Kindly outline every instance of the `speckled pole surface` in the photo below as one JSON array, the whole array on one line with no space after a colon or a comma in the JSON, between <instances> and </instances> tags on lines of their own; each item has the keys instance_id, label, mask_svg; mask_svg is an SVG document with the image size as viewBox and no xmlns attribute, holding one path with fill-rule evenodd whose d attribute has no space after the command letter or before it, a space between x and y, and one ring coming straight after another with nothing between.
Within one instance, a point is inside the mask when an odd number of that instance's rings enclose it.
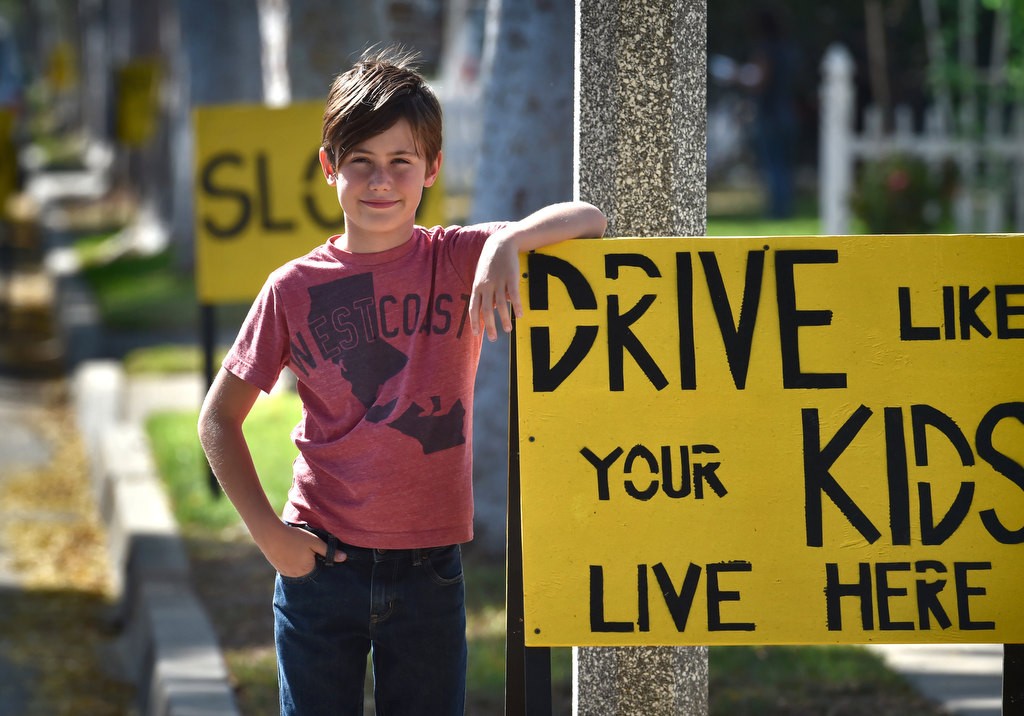
<instances>
[{"instance_id":1,"label":"speckled pole surface","mask_svg":"<svg viewBox=\"0 0 1024 716\"><path fill-rule=\"evenodd\" d=\"M609 219L607 236L661 236L704 235L706 224L706 0L577 0L576 188L580 197L601 207Z\"/></svg>"},{"instance_id":2,"label":"speckled pole surface","mask_svg":"<svg viewBox=\"0 0 1024 716\"><path fill-rule=\"evenodd\" d=\"M706 0L577 0L577 48L575 193L603 209L609 220L607 236L673 236L704 235L706 228ZM579 716L609 716L624 714L705 716L708 712L708 660L706 648L579 648L575 650L574 711Z\"/></svg>"}]
</instances>

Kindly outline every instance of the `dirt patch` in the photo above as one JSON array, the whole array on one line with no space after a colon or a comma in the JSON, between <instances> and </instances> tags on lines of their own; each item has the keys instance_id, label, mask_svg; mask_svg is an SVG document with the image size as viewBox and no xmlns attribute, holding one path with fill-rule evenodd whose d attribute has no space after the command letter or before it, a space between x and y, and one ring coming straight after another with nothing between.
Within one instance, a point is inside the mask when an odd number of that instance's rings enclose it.
<instances>
[{"instance_id":1,"label":"dirt patch","mask_svg":"<svg viewBox=\"0 0 1024 716\"><path fill-rule=\"evenodd\" d=\"M0 543L5 559L5 586L0 591L0 662L14 670L16 683L5 690L0 714L121 716L130 712L135 692L115 672L115 637L110 619L113 601L112 583L105 536L90 489L83 450L68 405L66 387L62 380L28 385L17 393L18 425L46 445L45 458L24 466L0 465ZM4 398L11 401L12 395L5 391Z\"/></svg>"}]
</instances>

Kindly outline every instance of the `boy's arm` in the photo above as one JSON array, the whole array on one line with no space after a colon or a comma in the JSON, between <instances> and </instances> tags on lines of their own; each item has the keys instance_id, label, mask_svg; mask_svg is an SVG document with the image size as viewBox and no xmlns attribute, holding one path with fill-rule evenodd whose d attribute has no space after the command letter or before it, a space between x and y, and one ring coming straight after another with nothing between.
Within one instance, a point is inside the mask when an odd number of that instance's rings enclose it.
<instances>
[{"instance_id":1,"label":"boy's arm","mask_svg":"<svg viewBox=\"0 0 1024 716\"><path fill-rule=\"evenodd\" d=\"M273 509L259 480L241 427L259 394L259 389L221 368L203 404L198 425L200 440L211 467L226 495L238 512L257 545L276 570L286 576L301 576L313 570L315 554L326 555L325 542L308 532L286 526Z\"/></svg>"},{"instance_id":2,"label":"boy's arm","mask_svg":"<svg viewBox=\"0 0 1024 716\"><path fill-rule=\"evenodd\" d=\"M471 327L475 336L479 333L482 326L490 340L495 341L498 336L493 313L497 309L504 332L510 332L512 326L508 306L511 301L515 316L521 316L523 311L519 293L519 254L569 239L580 238L600 238L606 227L606 219L601 211L588 203L576 201L547 206L497 232L488 238L478 262L469 309Z\"/></svg>"}]
</instances>

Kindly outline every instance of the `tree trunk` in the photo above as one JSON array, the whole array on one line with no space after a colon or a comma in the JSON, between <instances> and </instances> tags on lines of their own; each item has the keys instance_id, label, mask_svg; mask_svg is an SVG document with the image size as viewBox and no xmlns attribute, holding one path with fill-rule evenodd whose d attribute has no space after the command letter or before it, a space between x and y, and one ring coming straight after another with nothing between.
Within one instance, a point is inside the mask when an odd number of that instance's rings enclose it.
<instances>
[{"instance_id":1,"label":"tree trunk","mask_svg":"<svg viewBox=\"0 0 1024 716\"><path fill-rule=\"evenodd\" d=\"M490 0L484 54L483 138L478 162L470 221L516 220L547 204L572 198L574 8L571 2L534 2ZM489 552L500 554L504 544L508 414L508 339L504 338L483 348L477 380L474 419L474 480L477 499L477 541Z\"/></svg>"},{"instance_id":2,"label":"tree trunk","mask_svg":"<svg viewBox=\"0 0 1024 716\"><path fill-rule=\"evenodd\" d=\"M178 259L182 266L190 267L194 259L194 195L193 156L194 142L191 113L194 106L212 104L252 103L262 101L263 86L256 0L220 0L214 4L203 0L177 0L177 98L171 109L170 123L173 176L172 238L178 247Z\"/></svg>"}]
</instances>

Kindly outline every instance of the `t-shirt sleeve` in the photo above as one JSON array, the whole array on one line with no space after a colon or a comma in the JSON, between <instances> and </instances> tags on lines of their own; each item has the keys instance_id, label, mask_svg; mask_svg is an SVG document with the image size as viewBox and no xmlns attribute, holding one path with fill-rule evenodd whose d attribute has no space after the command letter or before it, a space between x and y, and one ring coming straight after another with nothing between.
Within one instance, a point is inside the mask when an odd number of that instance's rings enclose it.
<instances>
[{"instance_id":1,"label":"t-shirt sleeve","mask_svg":"<svg viewBox=\"0 0 1024 716\"><path fill-rule=\"evenodd\" d=\"M272 275L265 284L251 307L234 343L223 361L223 367L234 375L268 393L274 386L287 361L288 335L286 314Z\"/></svg>"},{"instance_id":2,"label":"t-shirt sleeve","mask_svg":"<svg viewBox=\"0 0 1024 716\"><path fill-rule=\"evenodd\" d=\"M483 246L488 237L510 224L510 222L490 222L466 226L451 226L445 232L445 238L448 257L455 269L467 288L471 287L475 274L476 266L482 251Z\"/></svg>"}]
</instances>

